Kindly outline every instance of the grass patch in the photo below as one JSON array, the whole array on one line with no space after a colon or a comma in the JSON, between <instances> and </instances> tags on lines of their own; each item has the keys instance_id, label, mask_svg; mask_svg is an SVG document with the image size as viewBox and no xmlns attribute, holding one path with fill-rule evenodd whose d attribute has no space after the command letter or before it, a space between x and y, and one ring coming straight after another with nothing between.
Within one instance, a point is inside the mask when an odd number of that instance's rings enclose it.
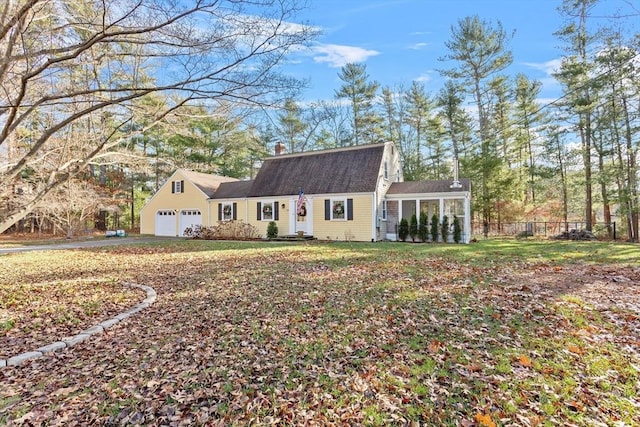
<instances>
[{"instance_id":1,"label":"grass patch","mask_svg":"<svg viewBox=\"0 0 640 427\"><path fill-rule=\"evenodd\" d=\"M74 330L77 320L98 318L107 302L129 301L127 296L114 295L124 282L148 284L159 292L156 303L92 342L92 347L67 351L63 359L43 358L34 362L40 369L11 370L11 380L0 391L0 400L20 396L3 413L8 424L23 414L17 408L39 407L52 421L70 417L82 423L104 424L109 422L160 423L172 417L197 424L215 420L228 425L267 424L298 425L314 419L329 424L387 425L391 424L476 425L481 422L516 426L524 420L542 425L640 424L638 317L629 307L640 302L631 285L637 276L633 264L640 254L637 245L595 242L484 241L470 245L444 245L385 243L293 243L192 241L173 239L151 244L6 256L0 270L14 279L2 286L4 310L37 312L41 323L29 323L34 330L46 331L54 318ZM93 389L97 393L61 394L59 389L79 385Z\"/></svg>"}]
</instances>

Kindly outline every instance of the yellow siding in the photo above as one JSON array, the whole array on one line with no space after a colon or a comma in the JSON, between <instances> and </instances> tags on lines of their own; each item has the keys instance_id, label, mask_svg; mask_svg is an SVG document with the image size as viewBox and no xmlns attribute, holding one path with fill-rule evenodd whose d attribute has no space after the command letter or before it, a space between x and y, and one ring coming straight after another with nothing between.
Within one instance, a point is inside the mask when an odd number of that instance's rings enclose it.
<instances>
[{"instance_id":1,"label":"yellow siding","mask_svg":"<svg viewBox=\"0 0 640 427\"><path fill-rule=\"evenodd\" d=\"M143 208L140 214L141 234L155 234L155 220L157 211L171 209L176 210L176 229L178 228L179 212L185 209L197 209L201 211L203 224L207 224L207 219L209 215L208 210L207 196L187 179L178 171L169 179ZM172 193L171 181L180 181L184 180L184 193Z\"/></svg>"},{"instance_id":2,"label":"yellow siding","mask_svg":"<svg viewBox=\"0 0 640 427\"><path fill-rule=\"evenodd\" d=\"M266 237L268 225L270 221L266 220L265 221L257 219L257 204L264 202L277 202L279 206L279 219L275 221L278 227L278 234L281 236L289 234L289 214L290 216L289 203L290 197L282 196L281 197L265 199L255 199L247 201L248 210L247 211L247 222L257 228L261 237ZM284 203L284 209L282 206Z\"/></svg>"},{"instance_id":3,"label":"yellow siding","mask_svg":"<svg viewBox=\"0 0 640 427\"><path fill-rule=\"evenodd\" d=\"M372 238L373 220L372 205L373 194L352 196L347 195L341 196L334 196L314 197L313 201L314 223L313 235L319 239L341 240L364 241L370 241ZM353 199L353 220L325 220L325 209L324 207L325 199L337 199L340 198L349 198Z\"/></svg>"},{"instance_id":4,"label":"yellow siding","mask_svg":"<svg viewBox=\"0 0 640 427\"><path fill-rule=\"evenodd\" d=\"M218 203L237 203L236 220L246 222L247 207L247 203L246 199L225 199L221 200L217 199L215 200L210 200L208 209L209 209L210 215L208 219L203 217L203 225L207 225L210 226L218 224Z\"/></svg>"}]
</instances>

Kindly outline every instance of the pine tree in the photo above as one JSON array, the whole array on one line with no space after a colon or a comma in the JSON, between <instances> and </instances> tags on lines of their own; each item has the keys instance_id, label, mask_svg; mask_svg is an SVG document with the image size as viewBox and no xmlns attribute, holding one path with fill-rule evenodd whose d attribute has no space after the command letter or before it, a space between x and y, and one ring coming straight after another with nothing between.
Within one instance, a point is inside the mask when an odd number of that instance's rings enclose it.
<instances>
[{"instance_id":1,"label":"pine tree","mask_svg":"<svg viewBox=\"0 0 640 427\"><path fill-rule=\"evenodd\" d=\"M370 82L369 77L366 71L366 64L349 63L342 67L338 75L344 84L335 93L336 98L346 98L350 103L351 107L354 145L373 143L378 142L381 138L381 127L382 119L376 112L374 108L374 101L378 91L379 85L376 81Z\"/></svg>"},{"instance_id":2,"label":"pine tree","mask_svg":"<svg viewBox=\"0 0 640 427\"><path fill-rule=\"evenodd\" d=\"M450 52L440 60L447 61L456 61L460 67L442 71L442 74L453 79L467 91L471 94L478 111L479 134L477 135L478 145L474 151L475 158L473 162L467 163L477 165L480 177L480 193L478 197L482 219L485 223L490 220L493 205L499 193L492 191L491 184L491 179L498 169L501 160L495 150L494 136L491 131L490 114L489 108L491 92L488 84L491 78L511 64L513 60L513 54L507 48L507 44L511 37L507 35L499 21L494 27L491 23L482 20L477 16L463 18L459 21L457 27L453 27L451 39L444 43Z\"/></svg>"}]
</instances>

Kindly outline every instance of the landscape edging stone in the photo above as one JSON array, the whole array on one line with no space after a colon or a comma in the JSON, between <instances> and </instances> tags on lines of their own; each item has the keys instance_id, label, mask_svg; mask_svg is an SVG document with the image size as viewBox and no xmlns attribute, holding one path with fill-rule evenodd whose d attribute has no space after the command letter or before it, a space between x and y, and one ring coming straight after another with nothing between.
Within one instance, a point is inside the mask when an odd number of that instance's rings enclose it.
<instances>
[{"instance_id":1,"label":"landscape edging stone","mask_svg":"<svg viewBox=\"0 0 640 427\"><path fill-rule=\"evenodd\" d=\"M125 285L141 289L146 292L146 299L132 308L112 318L102 322L79 333L70 337L66 337L59 341L40 347L35 351L25 352L6 359L0 359L0 368L12 366L18 366L28 360L41 357L46 354L51 353L64 348L70 347L88 339L93 335L101 333L106 329L115 325L121 321L142 310L150 306L157 299L157 294L155 290L149 286L130 283L125 283Z\"/></svg>"}]
</instances>

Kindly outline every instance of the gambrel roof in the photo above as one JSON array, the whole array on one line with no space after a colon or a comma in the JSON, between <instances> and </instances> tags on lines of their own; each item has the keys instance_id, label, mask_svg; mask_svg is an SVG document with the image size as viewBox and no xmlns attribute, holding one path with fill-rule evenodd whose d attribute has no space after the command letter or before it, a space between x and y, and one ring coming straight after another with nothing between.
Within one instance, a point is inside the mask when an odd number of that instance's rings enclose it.
<instances>
[{"instance_id":1,"label":"gambrel roof","mask_svg":"<svg viewBox=\"0 0 640 427\"><path fill-rule=\"evenodd\" d=\"M266 159L259 171L248 193L248 197L256 197L290 195L297 195L301 189L307 194L358 193L375 191L379 176L385 147L383 143L345 148L277 156Z\"/></svg>"}]
</instances>

